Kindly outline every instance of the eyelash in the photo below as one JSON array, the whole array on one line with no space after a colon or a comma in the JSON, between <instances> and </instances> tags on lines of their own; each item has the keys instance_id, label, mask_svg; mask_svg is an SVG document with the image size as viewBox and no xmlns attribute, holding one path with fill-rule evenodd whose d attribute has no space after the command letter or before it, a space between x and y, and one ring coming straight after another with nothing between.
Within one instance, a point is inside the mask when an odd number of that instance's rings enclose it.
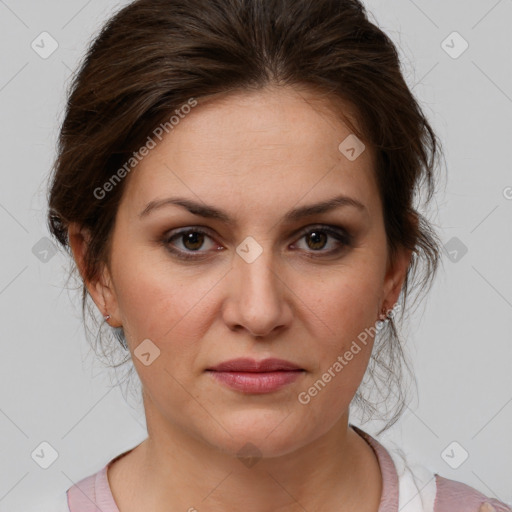
<instances>
[{"instance_id":1,"label":"eyelash","mask_svg":"<svg viewBox=\"0 0 512 512\"><path fill-rule=\"evenodd\" d=\"M300 232L298 240L300 240L309 234L314 232L327 234L337 240L342 246L330 251L316 250L310 250L314 253L317 252L322 254L318 257L331 256L340 253L346 247L351 247L353 240L353 236L344 229L340 229L334 226L312 226ZM190 227L171 234L167 233L161 241L165 248L179 259L186 260L195 260L204 259L204 257L195 255L171 248L170 245L173 240L178 239L184 235L192 233L198 233L206 236L212 238L208 232L200 228ZM201 254L200 251L193 251L193 253ZM306 256L311 258L315 258L319 256Z\"/></svg>"}]
</instances>

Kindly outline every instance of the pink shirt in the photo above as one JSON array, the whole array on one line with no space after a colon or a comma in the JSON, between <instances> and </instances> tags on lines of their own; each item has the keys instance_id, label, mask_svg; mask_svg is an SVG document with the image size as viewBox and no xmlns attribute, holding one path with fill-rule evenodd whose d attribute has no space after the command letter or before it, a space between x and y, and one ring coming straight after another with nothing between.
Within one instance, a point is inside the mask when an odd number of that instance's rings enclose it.
<instances>
[{"instance_id":1,"label":"pink shirt","mask_svg":"<svg viewBox=\"0 0 512 512\"><path fill-rule=\"evenodd\" d=\"M512 508L498 500L487 497L475 489L462 483L444 478L436 474L432 474L428 485L423 485L423 488L416 488L417 484L411 483L417 480L413 472L407 472L406 466L402 467L397 457L392 458L390 454L377 440L354 425L350 425L373 449L377 457L382 475L382 492L380 504L377 512L422 512L512 512ZM107 477L107 469L109 465L132 450L128 450L112 459L106 466L96 473L83 479L68 489L67 494L67 504L70 512L120 512L114 500ZM421 474L429 476L429 472L424 467ZM404 495L408 493L412 495L411 499Z\"/></svg>"}]
</instances>

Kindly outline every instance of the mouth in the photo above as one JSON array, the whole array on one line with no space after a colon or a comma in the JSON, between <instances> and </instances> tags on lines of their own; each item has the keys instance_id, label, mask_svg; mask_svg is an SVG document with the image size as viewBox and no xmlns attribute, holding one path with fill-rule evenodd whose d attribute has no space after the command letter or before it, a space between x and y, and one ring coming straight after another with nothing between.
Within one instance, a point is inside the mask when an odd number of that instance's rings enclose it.
<instances>
[{"instance_id":1,"label":"mouth","mask_svg":"<svg viewBox=\"0 0 512 512\"><path fill-rule=\"evenodd\" d=\"M293 363L285 360L277 359L267 359L260 361L245 358L241 358L224 362L216 366L206 370L217 381L225 385L234 390L245 393L256 394L270 393L278 390L295 381L306 372L304 369Z\"/></svg>"},{"instance_id":2,"label":"mouth","mask_svg":"<svg viewBox=\"0 0 512 512\"><path fill-rule=\"evenodd\" d=\"M260 373L267 372L287 371L304 370L300 366L287 360L272 358L265 359L260 361L248 358L239 358L226 361L208 369L209 371L230 372L256 372Z\"/></svg>"}]
</instances>

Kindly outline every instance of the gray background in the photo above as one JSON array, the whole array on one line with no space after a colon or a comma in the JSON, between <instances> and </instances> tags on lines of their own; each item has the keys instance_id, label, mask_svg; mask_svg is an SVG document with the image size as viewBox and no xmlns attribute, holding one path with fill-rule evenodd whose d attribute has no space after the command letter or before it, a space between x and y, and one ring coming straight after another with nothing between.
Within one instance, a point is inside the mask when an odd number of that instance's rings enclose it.
<instances>
[{"instance_id":1,"label":"gray background","mask_svg":"<svg viewBox=\"0 0 512 512\"><path fill-rule=\"evenodd\" d=\"M512 247L512 176L510 160L512 108L512 0L431 1L421 0L370 0L365 3L383 29L399 44L405 76L444 144L448 177L428 215L439 227L440 237L459 257L444 255L441 271L429 298L412 319L406 343L417 374L419 397L410 404L398 425L380 439L386 445L399 444L410 457L448 478L464 482L493 497L512 503L512 428L512 274L510 270ZM66 289L67 258L62 254L45 253L45 182L55 154L55 142L62 117L68 80L87 44L112 11L127 2L96 0L42 1L0 0L0 66L1 152L0 223L2 238L0 253L0 329L2 344L0 402L0 511L21 512L39 496L66 489L81 478L99 470L109 459L141 442L147 436L142 411L127 403L112 374L97 363L87 344L82 327L77 293ZM42 469L30 455L46 440L59 454L49 469ZM30 45L45 30L59 43L56 51L44 60ZM453 53L463 48L455 30L470 44L460 57ZM373 422L362 427L371 434L379 430ZM459 464L464 450L470 455L456 470L451 467ZM468 248L461 258L460 247Z\"/></svg>"}]
</instances>

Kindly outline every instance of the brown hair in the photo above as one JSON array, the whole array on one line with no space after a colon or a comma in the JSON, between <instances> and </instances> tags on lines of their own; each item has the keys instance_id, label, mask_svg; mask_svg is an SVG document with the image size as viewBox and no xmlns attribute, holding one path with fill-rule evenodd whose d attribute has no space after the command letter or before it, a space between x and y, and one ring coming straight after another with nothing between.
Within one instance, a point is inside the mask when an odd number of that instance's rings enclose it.
<instances>
[{"instance_id":1,"label":"brown hair","mask_svg":"<svg viewBox=\"0 0 512 512\"><path fill-rule=\"evenodd\" d=\"M375 172L383 204L383 212L391 262L399 246L413 249L413 255L402 291L400 320L406 311L405 304L413 283L421 292L430 288L440 257L439 241L431 223L414 208L416 193L426 192L426 203L434 194L436 164L440 143L401 74L399 56L393 43L368 17L363 5L358 0L138 0L123 8L108 21L91 45L71 85L49 192L49 228L60 244L69 251L68 224L75 222L87 229L91 237L85 260L85 279L97 277L100 266L109 262L111 235L117 210L126 180L122 180L100 199L95 192L142 147L157 126L168 121L173 113L192 98L198 99L239 90L257 90L270 85L304 86L327 98L347 102L355 107L360 130L345 119L358 138L374 151L376 164ZM393 394L397 407L385 430L395 423L406 405L402 384L403 370L408 368L394 317L379 333L365 378L373 379L377 392L385 394L386 402ZM380 410L358 390L353 401L374 416ZM85 316L88 293L82 281L82 311Z\"/></svg>"}]
</instances>

